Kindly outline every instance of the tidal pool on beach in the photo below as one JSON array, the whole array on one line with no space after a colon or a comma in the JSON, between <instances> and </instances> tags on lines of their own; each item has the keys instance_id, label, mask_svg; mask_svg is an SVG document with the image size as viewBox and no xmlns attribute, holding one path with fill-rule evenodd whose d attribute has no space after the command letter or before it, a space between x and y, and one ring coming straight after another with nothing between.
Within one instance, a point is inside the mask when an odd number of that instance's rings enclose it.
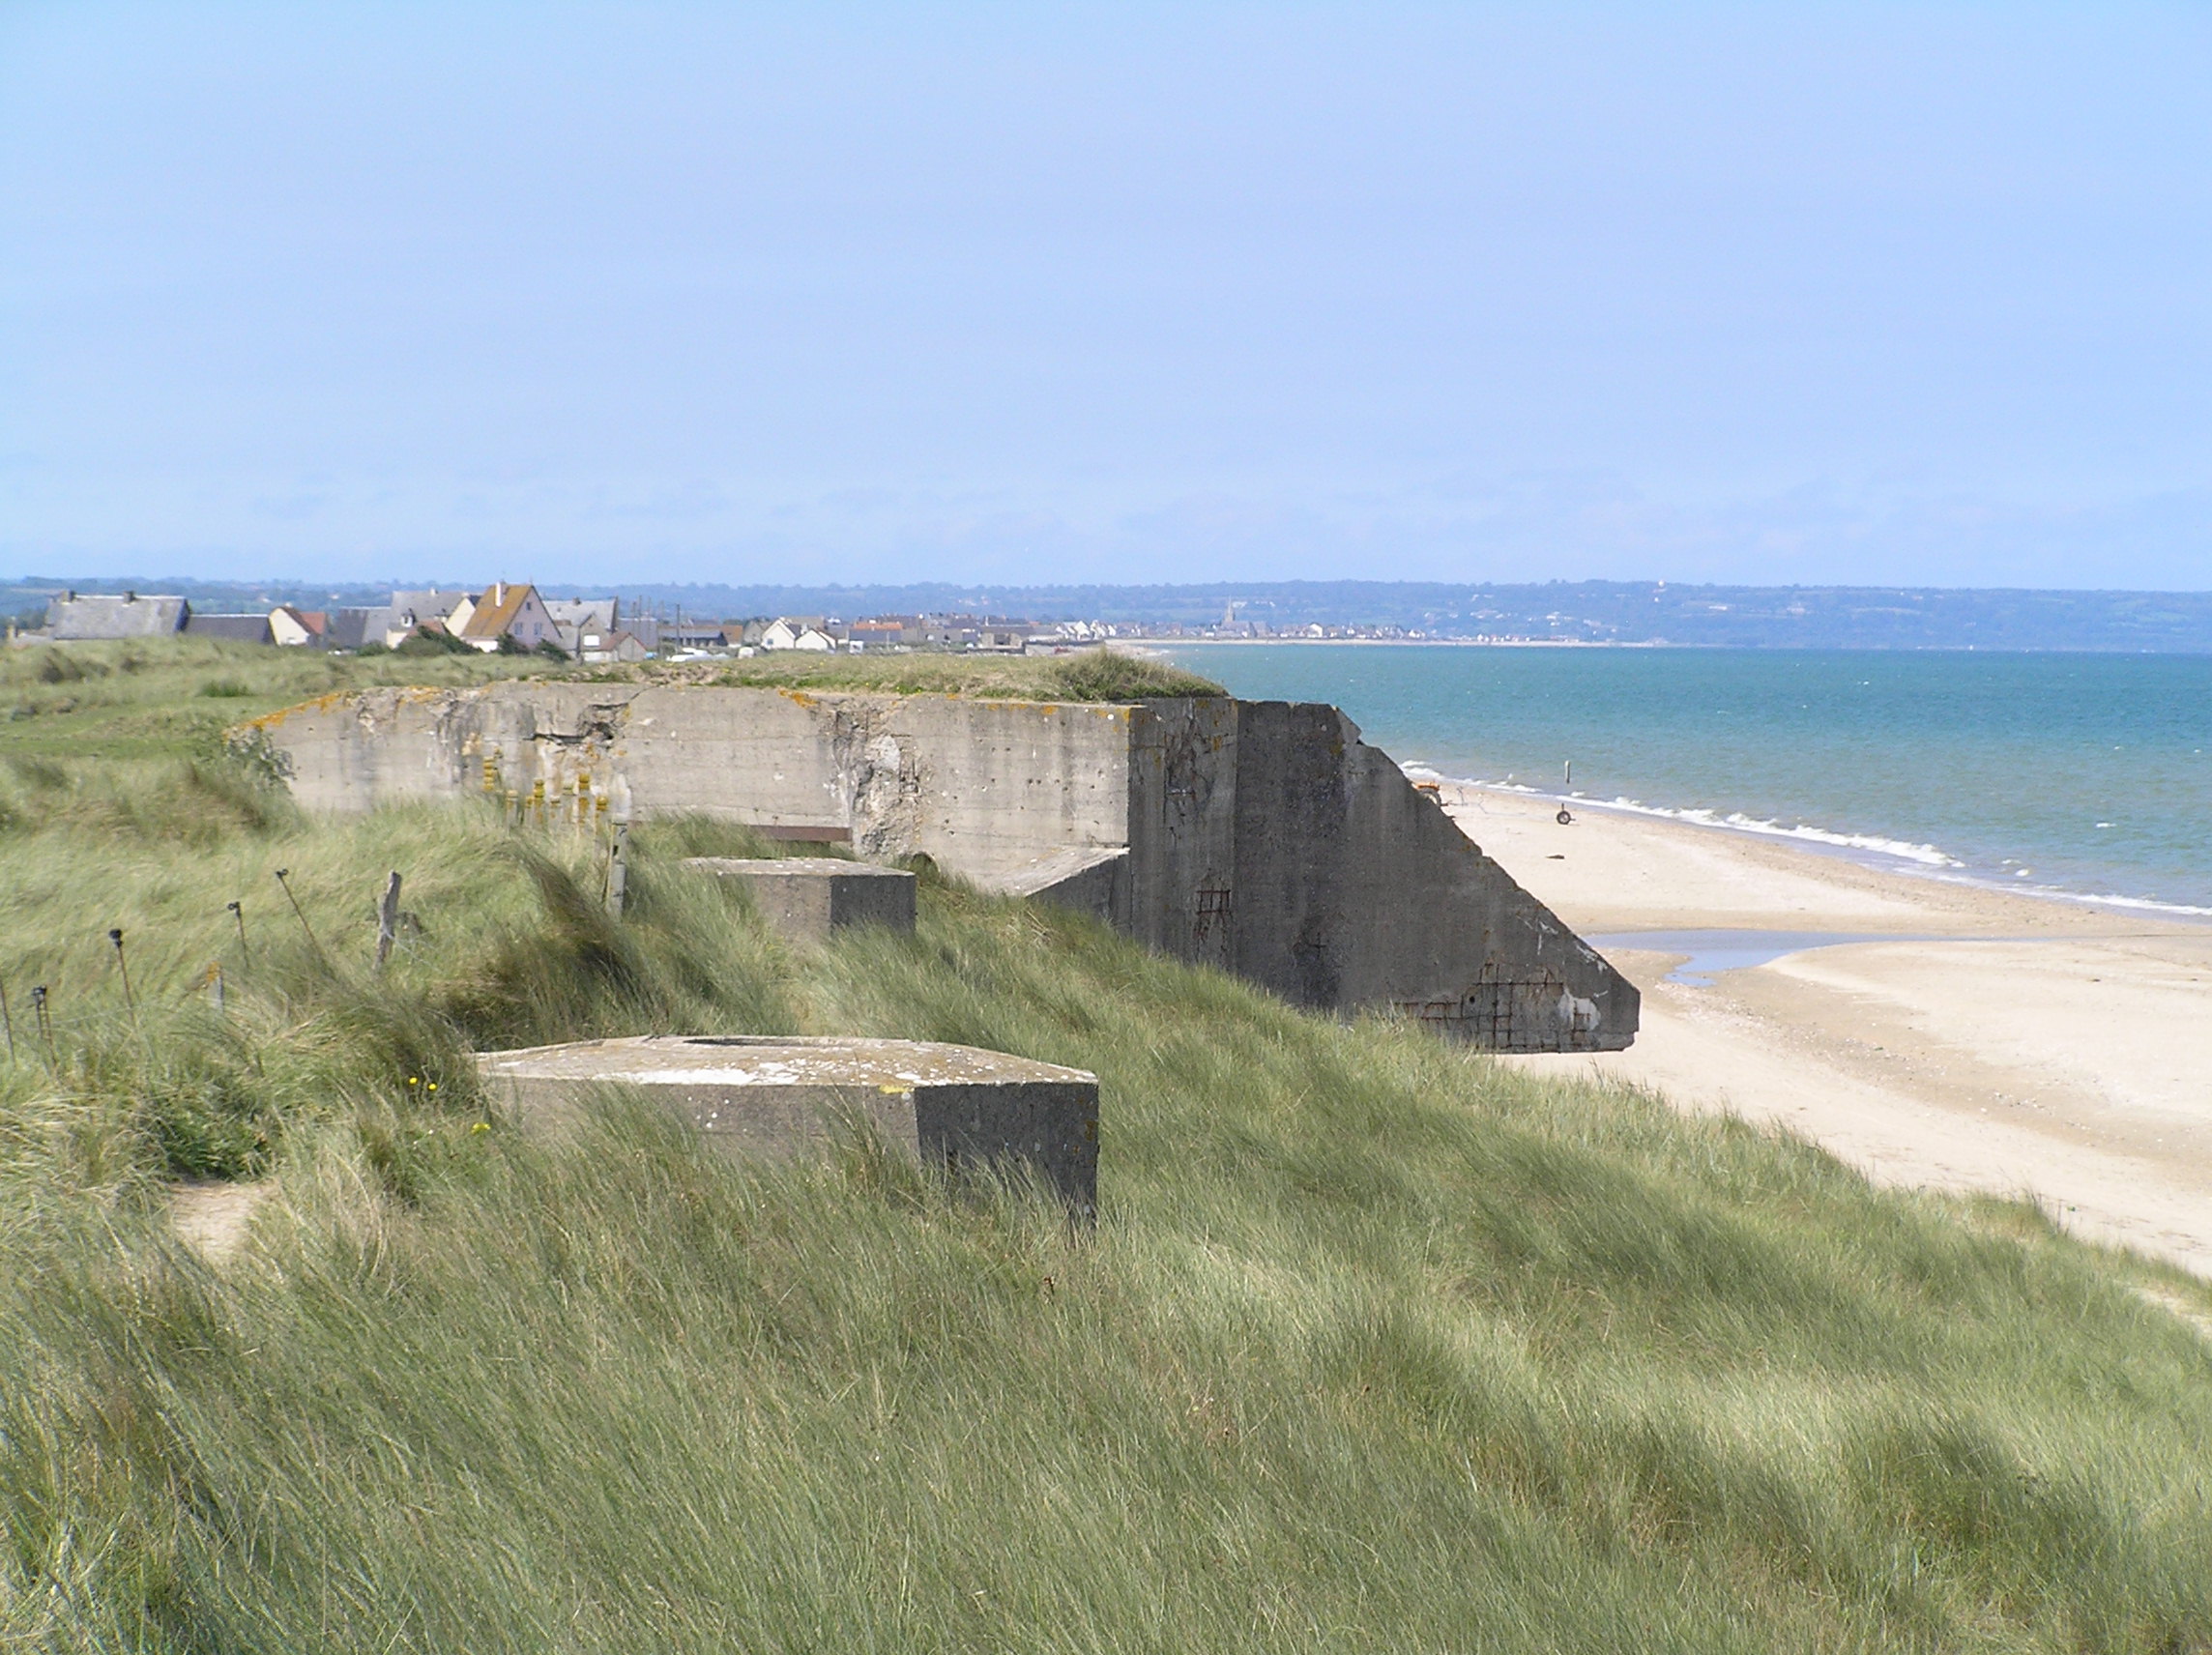
<instances>
[{"instance_id":1,"label":"tidal pool on beach","mask_svg":"<svg viewBox=\"0 0 2212 1655\"><path fill-rule=\"evenodd\" d=\"M1939 941L1922 934L1851 933L1750 929L1700 929L1613 933L1589 936L1583 939L1602 953L1636 951L1687 955L1683 963L1671 970L1663 980L1694 987L1711 987L1719 973L1759 966L1790 954L1843 944Z\"/></svg>"}]
</instances>

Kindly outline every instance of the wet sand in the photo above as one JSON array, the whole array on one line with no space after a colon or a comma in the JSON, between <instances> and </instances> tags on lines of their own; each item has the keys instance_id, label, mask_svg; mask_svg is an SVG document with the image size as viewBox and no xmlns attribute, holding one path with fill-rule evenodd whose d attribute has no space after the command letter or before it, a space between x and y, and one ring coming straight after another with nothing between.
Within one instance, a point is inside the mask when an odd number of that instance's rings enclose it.
<instances>
[{"instance_id":1,"label":"wet sand","mask_svg":"<svg viewBox=\"0 0 2212 1655\"><path fill-rule=\"evenodd\" d=\"M1585 1059L1506 1059L1551 1071L1569 1064L1655 1087L1682 1109L1719 1110L1787 1125L1883 1181L2030 1197L2084 1237L2125 1245L2212 1277L2212 925L1950 884L1737 833L1593 809L1559 827L1552 799L1446 785L1442 799L1470 837L1583 935L1604 937L1603 950L1644 993L1642 1030L1632 1050ZM1774 934L1681 937L1677 932Z\"/></svg>"}]
</instances>

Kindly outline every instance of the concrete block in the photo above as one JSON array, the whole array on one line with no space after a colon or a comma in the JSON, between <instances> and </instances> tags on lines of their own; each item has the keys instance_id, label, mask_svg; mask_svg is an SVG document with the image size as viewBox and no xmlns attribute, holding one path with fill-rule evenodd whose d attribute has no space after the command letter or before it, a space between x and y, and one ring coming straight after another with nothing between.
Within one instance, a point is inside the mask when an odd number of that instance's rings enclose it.
<instances>
[{"instance_id":1,"label":"concrete block","mask_svg":"<svg viewBox=\"0 0 2212 1655\"><path fill-rule=\"evenodd\" d=\"M688 1116L712 1145L731 1152L778 1158L824 1148L842 1126L863 1124L917 1160L952 1169L1007 1162L1030 1167L1074 1209L1089 1214L1097 1201L1098 1082L1087 1072L963 1046L857 1037L742 1036L640 1036L479 1054L479 1070L493 1100L530 1122L556 1123L573 1114L596 1089L611 1086L637 1087Z\"/></svg>"},{"instance_id":2,"label":"concrete block","mask_svg":"<svg viewBox=\"0 0 2212 1655\"><path fill-rule=\"evenodd\" d=\"M377 690L328 698L256 721L291 768L291 793L307 809L359 811L399 799L464 796L494 784L565 796L585 775L628 797L641 818L701 812L784 837L838 835L875 863L919 853L978 886L1090 912L1139 943L1193 963L1237 973L1313 1011L1390 1010L1479 1046L1510 1052L1616 1051L1632 1042L1641 1011L1637 990L1480 849L1336 708L1199 696L1110 705L995 702L960 696L818 693L770 688L525 682L462 690Z\"/></svg>"},{"instance_id":3,"label":"concrete block","mask_svg":"<svg viewBox=\"0 0 2212 1655\"><path fill-rule=\"evenodd\" d=\"M1126 910L1126 885L1129 857L1126 847L1106 848L1075 847L1049 854L991 880L990 889L1074 910L1111 924Z\"/></svg>"},{"instance_id":4,"label":"concrete block","mask_svg":"<svg viewBox=\"0 0 2212 1655\"><path fill-rule=\"evenodd\" d=\"M826 942L833 929L872 923L911 933L916 924L917 878L909 872L843 859L823 857L753 858L695 857L684 859L684 867L744 882L761 915L783 936L809 941Z\"/></svg>"}]
</instances>

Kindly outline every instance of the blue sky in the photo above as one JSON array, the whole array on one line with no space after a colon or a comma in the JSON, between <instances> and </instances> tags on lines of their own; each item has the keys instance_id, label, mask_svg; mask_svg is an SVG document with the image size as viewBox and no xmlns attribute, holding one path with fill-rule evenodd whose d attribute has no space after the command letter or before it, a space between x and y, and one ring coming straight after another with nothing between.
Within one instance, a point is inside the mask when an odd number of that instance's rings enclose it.
<instances>
[{"instance_id":1,"label":"blue sky","mask_svg":"<svg viewBox=\"0 0 2212 1655\"><path fill-rule=\"evenodd\" d=\"M367 578L407 572L619 581L1585 577L2212 588L2212 10L2202 6L130 6L0 5L0 571Z\"/></svg>"}]
</instances>

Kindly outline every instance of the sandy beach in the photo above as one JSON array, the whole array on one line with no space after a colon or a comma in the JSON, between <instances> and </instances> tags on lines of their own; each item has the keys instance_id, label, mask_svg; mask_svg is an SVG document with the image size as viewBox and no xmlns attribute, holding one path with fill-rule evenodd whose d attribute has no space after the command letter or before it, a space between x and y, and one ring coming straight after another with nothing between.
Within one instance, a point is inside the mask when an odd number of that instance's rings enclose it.
<instances>
[{"instance_id":1,"label":"sandy beach","mask_svg":"<svg viewBox=\"0 0 2212 1655\"><path fill-rule=\"evenodd\" d=\"M1682 1109L1726 1110L1799 1131L1880 1181L2031 1197L2068 1229L2212 1275L2212 925L1992 890L1879 868L1784 842L1613 811L1578 809L1572 826L1557 824L1553 799L1445 784L1441 798L1471 838L1606 954L1644 991L1643 1028L1631 1051L1586 1059L1507 1059L1540 1068L1576 1064L1657 1089ZM1678 932L1762 934L1685 939Z\"/></svg>"}]
</instances>

